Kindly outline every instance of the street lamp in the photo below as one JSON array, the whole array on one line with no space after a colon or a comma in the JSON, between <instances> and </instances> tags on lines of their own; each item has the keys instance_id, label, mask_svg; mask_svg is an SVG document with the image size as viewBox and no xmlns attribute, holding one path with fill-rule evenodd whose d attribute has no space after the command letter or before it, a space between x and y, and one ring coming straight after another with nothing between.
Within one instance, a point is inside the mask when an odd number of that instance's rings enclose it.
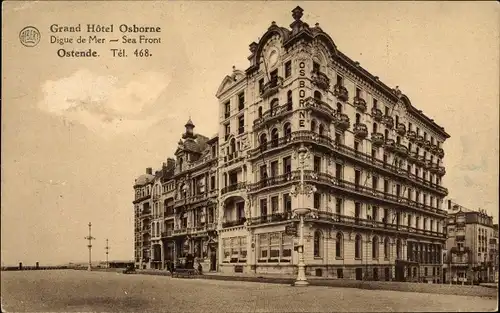
<instances>
[{"instance_id":1,"label":"street lamp","mask_svg":"<svg viewBox=\"0 0 500 313\"><path fill-rule=\"evenodd\" d=\"M305 286L309 285L305 272L304 249L304 217L312 210L304 204L306 196L313 194L316 190L315 186L304 184L304 176L305 160L311 157L307 148L302 144L296 153L300 166L300 181L298 186L293 186L290 194L297 198L299 204L293 211L300 219L300 233L298 249L298 272L296 281L294 282L294 286Z\"/></svg>"}]
</instances>

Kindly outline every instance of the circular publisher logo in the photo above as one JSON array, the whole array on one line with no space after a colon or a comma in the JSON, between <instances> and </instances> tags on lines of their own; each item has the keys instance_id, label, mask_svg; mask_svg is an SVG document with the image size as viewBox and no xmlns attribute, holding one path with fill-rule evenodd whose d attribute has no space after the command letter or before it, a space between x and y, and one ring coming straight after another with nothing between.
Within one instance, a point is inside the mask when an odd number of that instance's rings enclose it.
<instances>
[{"instance_id":1,"label":"circular publisher logo","mask_svg":"<svg viewBox=\"0 0 500 313\"><path fill-rule=\"evenodd\" d=\"M41 35L39 31L36 27L31 26L27 26L20 31L19 36L20 41L24 46L29 47L33 47L37 45L40 41Z\"/></svg>"}]
</instances>

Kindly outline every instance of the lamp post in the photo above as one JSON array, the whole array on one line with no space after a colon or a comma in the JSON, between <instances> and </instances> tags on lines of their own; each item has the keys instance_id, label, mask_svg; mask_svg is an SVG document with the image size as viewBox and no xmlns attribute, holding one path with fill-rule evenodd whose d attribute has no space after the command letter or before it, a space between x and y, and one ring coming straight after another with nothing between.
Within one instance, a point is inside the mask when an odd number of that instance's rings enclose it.
<instances>
[{"instance_id":1,"label":"lamp post","mask_svg":"<svg viewBox=\"0 0 500 313\"><path fill-rule=\"evenodd\" d=\"M304 248L304 217L312 210L304 204L306 195L313 194L316 190L315 186L304 184L304 176L305 160L309 158L310 156L308 149L302 144L296 152L296 158L298 158L300 170L300 181L298 186L293 186L291 192L292 195L297 198L299 204L293 211L300 219L300 233L298 249L298 272L296 281L294 282L294 286L305 286L309 285L306 276L305 271Z\"/></svg>"},{"instance_id":2,"label":"lamp post","mask_svg":"<svg viewBox=\"0 0 500 313\"><path fill-rule=\"evenodd\" d=\"M90 221L88 225L89 229L89 235L84 238L88 240L88 246L87 244L89 251L89 258L88 271L91 271L92 269L91 258L92 240L93 240L97 239L91 236L91 227L92 225Z\"/></svg>"}]
</instances>

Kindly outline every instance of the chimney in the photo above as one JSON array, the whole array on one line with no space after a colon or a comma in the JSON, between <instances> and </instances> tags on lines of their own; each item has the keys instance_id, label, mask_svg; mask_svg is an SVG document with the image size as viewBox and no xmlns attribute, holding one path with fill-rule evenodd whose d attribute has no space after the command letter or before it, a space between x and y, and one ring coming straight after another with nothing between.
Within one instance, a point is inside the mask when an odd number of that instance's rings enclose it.
<instances>
[{"instance_id":1,"label":"chimney","mask_svg":"<svg viewBox=\"0 0 500 313\"><path fill-rule=\"evenodd\" d=\"M146 168L146 174L152 175L152 169L153 168L150 167Z\"/></svg>"}]
</instances>

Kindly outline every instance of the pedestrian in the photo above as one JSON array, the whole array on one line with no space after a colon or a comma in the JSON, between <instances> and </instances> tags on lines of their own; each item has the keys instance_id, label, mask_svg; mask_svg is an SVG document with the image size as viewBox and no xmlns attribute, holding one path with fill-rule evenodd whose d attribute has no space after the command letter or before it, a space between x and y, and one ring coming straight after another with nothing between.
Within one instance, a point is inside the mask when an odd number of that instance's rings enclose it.
<instances>
[{"instance_id":1,"label":"pedestrian","mask_svg":"<svg viewBox=\"0 0 500 313\"><path fill-rule=\"evenodd\" d=\"M198 274L201 275L202 275L202 270L203 270L202 266L200 262L198 262Z\"/></svg>"}]
</instances>

